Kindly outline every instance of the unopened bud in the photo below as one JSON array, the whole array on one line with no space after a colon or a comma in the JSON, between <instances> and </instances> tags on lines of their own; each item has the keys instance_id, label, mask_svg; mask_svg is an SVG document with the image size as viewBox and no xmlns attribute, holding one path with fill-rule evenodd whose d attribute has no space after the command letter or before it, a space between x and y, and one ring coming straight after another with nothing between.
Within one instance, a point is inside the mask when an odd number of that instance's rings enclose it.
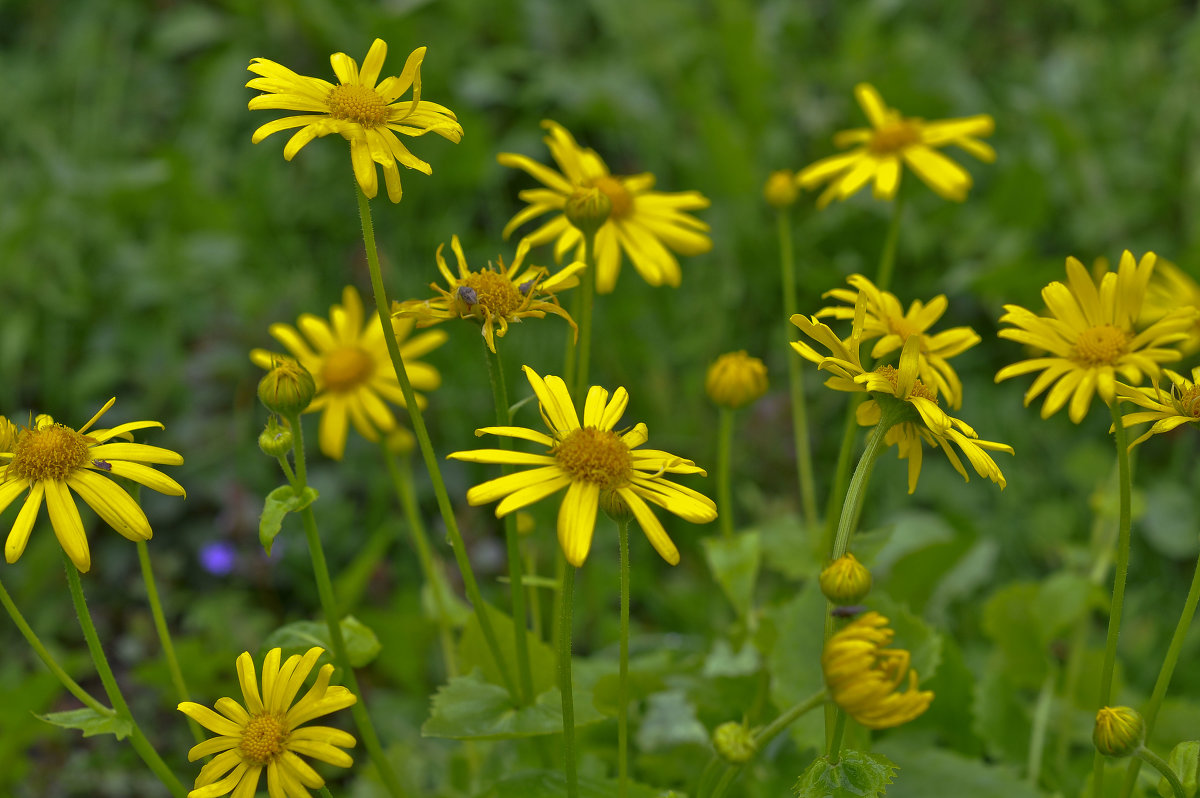
<instances>
[{"instance_id":1,"label":"unopened bud","mask_svg":"<svg viewBox=\"0 0 1200 798\"><path fill-rule=\"evenodd\" d=\"M760 398L766 391L768 386L766 365L760 359L750 356L743 350L722 355L709 366L706 377L705 388L708 395L716 404L733 409L739 408Z\"/></svg>"},{"instance_id":2,"label":"unopened bud","mask_svg":"<svg viewBox=\"0 0 1200 798\"><path fill-rule=\"evenodd\" d=\"M627 504L616 491L611 490L601 491L599 502L599 507L607 515L615 521L619 522L626 521L633 516Z\"/></svg>"},{"instance_id":3,"label":"unopened bud","mask_svg":"<svg viewBox=\"0 0 1200 798\"><path fill-rule=\"evenodd\" d=\"M311 374L295 359L280 356L276 356L273 361L273 367L260 381L258 387L258 397L267 409L282 416L286 417L303 412L310 404L316 391L315 383Z\"/></svg>"},{"instance_id":4,"label":"unopened bud","mask_svg":"<svg viewBox=\"0 0 1200 798\"><path fill-rule=\"evenodd\" d=\"M819 584L823 595L831 602L838 605L853 605L864 599L872 587L872 578L868 569L864 566L851 554L847 553L833 562L819 574Z\"/></svg>"},{"instance_id":5,"label":"unopened bud","mask_svg":"<svg viewBox=\"0 0 1200 798\"><path fill-rule=\"evenodd\" d=\"M713 744L718 754L728 762L735 764L742 764L752 759L757 750L754 741L754 736L750 729L742 723L731 721L719 725L713 732Z\"/></svg>"},{"instance_id":6,"label":"unopened bud","mask_svg":"<svg viewBox=\"0 0 1200 798\"><path fill-rule=\"evenodd\" d=\"M576 189L566 201L564 211L568 221L586 236L593 236L609 218L612 212L612 201L606 193L595 187Z\"/></svg>"},{"instance_id":7,"label":"unopened bud","mask_svg":"<svg viewBox=\"0 0 1200 798\"><path fill-rule=\"evenodd\" d=\"M764 197L768 204L776 208L785 208L795 203L798 197L799 190L793 173L789 170L780 170L771 173L764 186Z\"/></svg>"},{"instance_id":8,"label":"unopened bud","mask_svg":"<svg viewBox=\"0 0 1200 798\"><path fill-rule=\"evenodd\" d=\"M1145 736L1145 722L1140 714L1129 706L1102 707L1097 713L1093 736L1094 746L1104 755L1118 758L1132 756L1142 747Z\"/></svg>"},{"instance_id":9,"label":"unopened bud","mask_svg":"<svg viewBox=\"0 0 1200 798\"><path fill-rule=\"evenodd\" d=\"M385 440L385 444L389 452L394 454L405 455L409 454L415 449L415 438L412 432L403 426L398 426L386 434Z\"/></svg>"},{"instance_id":10,"label":"unopened bud","mask_svg":"<svg viewBox=\"0 0 1200 798\"><path fill-rule=\"evenodd\" d=\"M280 424L275 416L271 416L265 428L258 438L258 444L261 451L268 456L273 458L284 457L293 447L293 435L291 430L286 426Z\"/></svg>"}]
</instances>

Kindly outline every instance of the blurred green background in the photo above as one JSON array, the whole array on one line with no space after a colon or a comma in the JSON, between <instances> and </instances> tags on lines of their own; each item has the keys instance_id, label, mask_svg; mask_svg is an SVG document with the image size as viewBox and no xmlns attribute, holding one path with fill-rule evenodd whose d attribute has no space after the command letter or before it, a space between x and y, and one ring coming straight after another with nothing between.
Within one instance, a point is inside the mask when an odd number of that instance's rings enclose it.
<instances>
[{"instance_id":1,"label":"blurred green background","mask_svg":"<svg viewBox=\"0 0 1200 798\"><path fill-rule=\"evenodd\" d=\"M878 467L863 527L908 530L876 573L883 586L955 640L963 707L924 725L925 740L1020 770L1033 698L1053 656L1012 630L1000 641L984 603L1056 574L1086 572L1090 532L1112 516L1094 496L1113 469L1107 415L1097 408L1079 427L1020 406L1027 380L993 386L991 375L1023 353L994 335L1003 302L1039 307L1038 290L1063 274L1063 260L1155 251L1195 274L1200 260L1200 138L1197 134L1200 34L1193 4L1153 0L1030 2L640 0L338 3L331 0L0 2L0 154L0 411L21 423L38 411L76 427L115 394L107 424L151 417L167 424L145 440L183 453L187 464L170 472L189 490L186 501L142 494L156 534L150 548L194 696L207 703L234 690L233 659L283 622L319 616L306 553L293 527L267 559L256 542L262 497L282 479L254 444L264 420L248 350L273 344L266 327L310 311L324 316L346 283L369 293L346 145L336 137L312 142L288 165L281 156L287 133L252 146L251 131L279 114L246 111L249 59L262 55L304 74L332 79L327 55L341 50L360 61L375 36L391 45L385 71L398 72L410 48L427 44L423 96L453 108L467 133L459 146L432 136L408 142L434 175L405 172L402 204L372 203L391 296L428 297L436 246L459 234L473 266L514 251L498 234L533 181L494 160L504 150L548 161L538 121L555 118L620 174L653 171L662 190L697 189L711 199L712 253L684 261L680 289L647 287L627 263L615 292L598 301L592 381L631 390L627 422L647 421L652 445L715 465L714 410L703 394L704 369L719 353L742 348L768 362L773 390L741 419L735 490L738 526L758 525L775 541L773 569L760 586L763 605L784 601L814 562L800 541L786 393L786 346L773 215L760 198L766 174L830 155L834 131L865 124L851 89L865 79L906 115L937 118L990 112L996 119L994 166L953 154L977 179L967 203L949 204L909 178L894 291L903 302L949 294L945 326L970 323L985 340L954 363L966 385L962 415L984 438L1013 444L1017 456L997 455L1009 488L961 479L932 452L913 498L891 453ZM432 626L420 616L418 567L404 542L390 547L402 523L375 448L354 436L341 465L313 457L320 520L345 605L374 626L385 648L368 675L382 729L424 784L455 749L416 737L439 672ZM1128 702L1147 695L1188 582L1196 549L1196 445L1188 430L1144 445L1138 463L1139 509L1122 654ZM4 620L0 641L0 795L155 795L158 789L121 745L46 726L30 714L74 707ZM161 665L132 546L93 522L93 567L84 584L134 709L182 773L189 739ZM665 518L684 561L671 570L634 538L634 614L640 629L701 653L736 620L731 606L711 585L699 538L717 533ZM866 193L817 213L803 196L794 215L803 313L853 271L873 275L890 209ZM84 684L96 686L66 596L56 543L44 517L19 565L2 567L3 580L38 631ZM451 341L428 358L445 377L427 416L440 453L476 446L473 430L492 419L484 358L473 327L448 324ZM616 538L603 528L581 581L576 644L584 654L616 643ZM518 325L502 343L513 397L526 395L517 366L558 371L565 325L552 320ZM824 390L808 371L819 492L835 459L845 397ZM488 507L459 510L486 592L502 597L503 551ZM1181 713L1199 707L1200 672L1183 666L1174 680ZM764 794L781 794L807 762L775 761ZM450 495L460 499L486 472L449 464ZM231 574L202 568L200 553L215 543L232 547ZM1032 670L999 688L996 679L1023 650ZM737 690L726 706L700 710L708 727L736 715ZM639 775L677 778L648 752ZM1076 767L1045 788L1079 786ZM1095 614L1090 644L1101 646L1102 615ZM817 638L796 648L815 658ZM549 553L551 526L536 532ZM1182 661L1198 654L1193 634Z\"/></svg>"}]
</instances>

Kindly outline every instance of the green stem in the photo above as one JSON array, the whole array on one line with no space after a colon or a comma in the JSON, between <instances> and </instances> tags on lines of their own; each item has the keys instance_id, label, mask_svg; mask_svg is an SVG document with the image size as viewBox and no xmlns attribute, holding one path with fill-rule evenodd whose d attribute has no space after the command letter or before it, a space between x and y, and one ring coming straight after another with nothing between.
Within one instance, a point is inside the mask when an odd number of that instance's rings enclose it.
<instances>
[{"instance_id":1,"label":"green stem","mask_svg":"<svg viewBox=\"0 0 1200 798\"><path fill-rule=\"evenodd\" d=\"M91 617L76 568L64 551L63 558L69 587L82 631L94 664L109 699L117 716L127 720L130 725L129 739L132 746L149 768L176 798L183 798L187 791L150 743L132 715L108 662Z\"/></svg>"},{"instance_id":2,"label":"green stem","mask_svg":"<svg viewBox=\"0 0 1200 798\"><path fill-rule=\"evenodd\" d=\"M1112 686L1130 552L1131 498L1131 478L1125 430L1122 421L1118 400L1114 398L1110 405L1117 451L1120 507L1119 512L1119 529L1112 598L1110 607L1108 631L1102 668L1099 707L1110 706ZM1097 750L1093 767L1093 794L1098 798L1102 797L1104 771L1102 755Z\"/></svg>"},{"instance_id":3,"label":"green stem","mask_svg":"<svg viewBox=\"0 0 1200 798\"><path fill-rule=\"evenodd\" d=\"M383 335L409 414L415 436L432 483L439 510L447 531L468 599L471 603L490 653L509 693L515 697L517 693L507 663L501 654L496 633L489 617L472 568L465 547L423 417L407 374L395 335ZM392 329L389 304L383 282L375 241L369 201L360 189L356 187L363 238L377 312L384 330Z\"/></svg>"},{"instance_id":4,"label":"green stem","mask_svg":"<svg viewBox=\"0 0 1200 798\"><path fill-rule=\"evenodd\" d=\"M1039 692L1033 715L1032 731L1030 737L1026 779L1028 784L1036 789L1040 778L1047 731L1050 720L1051 708L1054 696L1054 689L1058 675L1058 667L1050 666Z\"/></svg>"},{"instance_id":5,"label":"green stem","mask_svg":"<svg viewBox=\"0 0 1200 798\"><path fill-rule=\"evenodd\" d=\"M753 740L754 756L758 755L772 740L798 719L817 706L825 702L828 693L824 688L782 712L774 721L755 734ZM737 773L751 760L745 762L728 766L711 794L710 798L720 798ZM705 773L710 772L707 767Z\"/></svg>"},{"instance_id":6,"label":"green stem","mask_svg":"<svg viewBox=\"0 0 1200 798\"><path fill-rule=\"evenodd\" d=\"M803 517L809 530L816 530L818 525L810 439L808 429L803 360L799 354L793 350L788 353L788 367L794 444ZM777 230L780 246L781 277L783 296L784 320L790 320L798 311L798 301L791 224L791 214L787 208L779 208L777 215Z\"/></svg>"},{"instance_id":7,"label":"green stem","mask_svg":"<svg viewBox=\"0 0 1200 798\"><path fill-rule=\"evenodd\" d=\"M560 603L559 634L558 638L559 652L558 673L561 698L564 739L564 767L568 798L578 798L578 785L576 757L572 670L572 619L575 567L567 563L563 573Z\"/></svg>"},{"instance_id":8,"label":"green stem","mask_svg":"<svg viewBox=\"0 0 1200 798\"><path fill-rule=\"evenodd\" d=\"M847 720L847 714L839 708L837 708L835 725L828 746L828 761L832 764L836 764L839 760L841 747L844 737Z\"/></svg>"},{"instance_id":9,"label":"green stem","mask_svg":"<svg viewBox=\"0 0 1200 798\"><path fill-rule=\"evenodd\" d=\"M350 707L365 748L391 796L398 798L406 794L387 758L365 704L365 698L357 681L356 673L351 665L341 627L339 611L326 558L312 508L310 504L300 512L313 569L314 577L330 637L333 657L342 668L348 688L360 699ZM294 434L295 481L292 485L295 494L300 495L307 489L303 431L298 412L288 418Z\"/></svg>"},{"instance_id":10,"label":"green stem","mask_svg":"<svg viewBox=\"0 0 1200 798\"><path fill-rule=\"evenodd\" d=\"M620 621L618 711L618 798L628 798L628 715L629 693L628 665L629 653L630 575L629 534L629 518L623 515L618 521L620 560Z\"/></svg>"},{"instance_id":11,"label":"green stem","mask_svg":"<svg viewBox=\"0 0 1200 798\"><path fill-rule=\"evenodd\" d=\"M733 442L734 420L734 410L723 406L719 410L717 480L717 502L720 512L718 517L722 533L726 539L732 538L734 530L733 525L733 509L731 493L731 455Z\"/></svg>"},{"instance_id":12,"label":"green stem","mask_svg":"<svg viewBox=\"0 0 1200 798\"><path fill-rule=\"evenodd\" d=\"M573 386L572 395L576 403L582 408L589 385L590 352L592 329L592 321L597 270L595 256L595 234L583 234L586 269L581 278L579 293L579 316L576 320L579 328L578 352L573 382L567 383Z\"/></svg>"},{"instance_id":13,"label":"green stem","mask_svg":"<svg viewBox=\"0 0 1200 798\"><path fill-rule=\"evenodd\" d=\"M864 399L863 395L855 393L850 396L843 423L842 438L826 505L824 534L820 549L814 554L821 556L832 549L850 474L851 462L858 430L857 409Z\"/></svg>"},{"instance_id":14,"label":"green stem","mask_svg":"<svg viewBox=\"0 0 1200 798\"><path fill-rule=\"evenodd\" d=\"M327 787L323 785L320 789L320 794L325 798L333 798L332 794Z\"/></svg>"},{"instance_id":15,"label":"green stem","mask_svg":"<svg viewBox=\"0 0 1200 798\"><path fill-rule=\"evenodd\" d=\"M525 590L522 577L523 565L521 556L516 513L508 513L504 518L513 623L513 640L516 654L519 684L519 701L522 706L531 704L534 698L528 639L528 623L525 602ZM484 348L493 396L497 426L505 427L511 424L510 408L503 369L498 351L493 351L484 341ZM507 450L511 448L510 438L500 437L500 447ZM502 475L512 474L513 466L505 464L502 468Z\"/></svg>"},{"instance_id":16,"label":"green stem","mask_svg":"<svg viewBox=\"0 0 1200 798\"><path fill-rule=\"evenodd\" d=\"M113 710L105 706L92 696L68 675L45 647L22 615L4 586L0 582L0 601L30 646L47 668L73 696L86 706L101 715L112 716L116 714Z\"/></svg>"},{"instance_id":17,"label":"green stem","mask_svg":"<svg viewBox=\"0 0 1200 798\"><path fill-rule=\"evenodd\" d=\"M1200 598L1200 559L1198 559L1187 597L1155 684L1150 700L1142 713L1147 739L1153 731L1157 715L1166 694ZM1121 794L1122 798L1128 798L1132 793L1140 768L1140 760L1132 758L1127 770Z\"/></svg>"},{"instance_id":18,"label":"green stem","mask_svg":"<svg viewBox=\"0 0 1200 798\"><path fill-rule=\"evenodd\" d=\"M156 631L161 644L175 692L181 702L191 700L175 651L173 643L160 600L146 542L139 539L137 543L138 556ZM197 743L203 742L206 736L198 723L189 717L188 724Z\"/></svg>"},{"instance_id":19,"label":"green stem","mask_svg":"<svg viewBox=\"0 0 1200 798\"><path fill-rule=\"evenodd\" d=\"M903 194L898 190L893 205L891 217L879 263L875 284L880 291L887 291L893 274L896 257L898 238L903 209Z\"/></svg>"},{"instance_id":20,"label":"green stem","mask_svg":"<svg viewBox=\"0 0 1200 798\"><path fill-rule=\"evenodd\" d=\"M1138 759L1147 763L1156 768L1171 787L1175 798L1188 798L1185 790L1178 777L1170 767L1168 763L1148 749L1143 746L1134 754Z\"/></svg>"}]
</instances>

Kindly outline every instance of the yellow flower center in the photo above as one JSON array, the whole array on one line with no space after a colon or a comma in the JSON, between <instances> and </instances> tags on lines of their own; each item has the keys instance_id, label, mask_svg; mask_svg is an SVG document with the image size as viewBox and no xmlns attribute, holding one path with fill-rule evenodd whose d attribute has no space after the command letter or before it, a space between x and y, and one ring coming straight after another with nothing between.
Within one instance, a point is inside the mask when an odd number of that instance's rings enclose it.
<instances>
[{"instance_id":1,"label":"yellow flower center","mask_svg":"<svg viewBox=\"0 0 1200 798\"><path fill-rule=\"evenodd\" d=\"M387 121L389 114L389 108L383 97L371 88L355 84L339 84L331 89L326 98L326 102L331 118L354 122L368 128L379 126Z\"/></svg>"},{"instance_id":2,"label":"yellow flower center","mask_svg":"<svg viewBox=\"0 0 1200 798\"><path fill-rule=\"evenodd\" d=\"M899 318L889 318L888 325L893 334L897 335L901 340L906 342L910 335L923 332L917 325L912 323L904 316Z\"/></svg>"},{"instance_id":3,"label":"yellow flower center","mask_svg":"<svg viewBox=\"0 0 1200 798\"><path fill-rule=\"evenodd\" d=\"M591 185L604 193L609 199L611 203L611 209L610 218L615 219L624 218L632 212L634 204L633 197L618 178L610 176L602 176L592 180Z\"/></svg>"},{"instance_id":4,"label":"yellow flower center","mask_svg":"<svg viewBox=\"0 0 1200 798\"><path fill-rule=\"evenodd\" d=\"M1196 418L1200 418L1200 386L1193 385L1182 392L1176 401L1176 406L1182 415L1186 415Z\"/></svg>"},{"instance_id":5,"label":"yellow flower center","mask_svg":"<svg viewBox=\"0 0 1200 798\"><path fill-rule=\"evenodd\" d=\"M910 396L923 398L933 402L936 406L939 402L935 390L925 385L920 379L915 379ZM882 365L875 368L873 372L888 380L894 386L898 387L898 372L892 365Z\"/></svg>"},{"instance_id":6,"label":"yellow flower center","mask_svg":"<svg viewBox=\"0 0 1200 798\"><path fill-rule=\"evenodd\" d=\"M89 445L95 441L73 430L58 423L38 429L24 430L18 437L10 468L18 477L35 481L54 480L63 481L88 461Z\"/></svg>"},{"instance_id":7,"label":"yellow flower center","mask_svg":"<svg viewBox=\"0 0 1200 798\"><path fill-rule=\"evenodd\" d=\"M475 312L474 305L478 305L493 317L509 317L521 308L526 298L508 278L490 269L485 269L478 272L472 272L459 283L474 292L474 303L468 304L462 291L456 293L458 300L468 305L468 312Z\"/></svg>"},{"instance_id":8,"label":"yellow flower center","mask_svg":"<svg viewBox=\"0 0 1200 798\"><path fill-rule=\"evenodd\" d=\"M919 126L911 121L900 118L873 131L868 147L871 152L877 154L895 154L907 147L920 142L921 138Z\"/></svg>"},{"instance_id":9,"label":"yellow flower center","mask_svg":"<svg viewBox=\"0 0 1200 798\"><path fill-rule=\"evenodd\" d=\"M1086 366L1109 365L1115 364L1127 351L1129 338L1124 331L1113 325L1107 324L1089 328L1081 332L1075 342L1076 360Z\"/></svg>"},{"instance_id":10,"label":"yellow flower center","mask_svg":"<svg viewBox=\"0 0 1200 798\"><path fill-rule=\"evenodd\" d=\"M242 732L241 739L238 749L243 758L260 765L266 765L284 752L289 733L282 717L264 713L251 718Z\"/></svg>"},{"instance_id":11,"label":"yellow flower center","mask_svg":"<svg viewBox=\"0 0 1200 798\"><path fill-rule=\"evenodd\" d=\"M342 346L326 352L320 373L326 389L333 392L346 392L356 388L367 381L373 373L375 364L369 353L357 346Z\"/></svg>"},{"instance_id":12,"label":"yellow flower center","mask_svg":"<svg viewBox=\"0 0 1200 798\"><path fill-rule=\"evenodd\" d=\"M561 441L553 452L559 466L575 481L589 482L611 490L627 484L632 459L628 447L616 432L608 430L601 430L589 427L573 430Z\"/></svg>"}]
</instances>

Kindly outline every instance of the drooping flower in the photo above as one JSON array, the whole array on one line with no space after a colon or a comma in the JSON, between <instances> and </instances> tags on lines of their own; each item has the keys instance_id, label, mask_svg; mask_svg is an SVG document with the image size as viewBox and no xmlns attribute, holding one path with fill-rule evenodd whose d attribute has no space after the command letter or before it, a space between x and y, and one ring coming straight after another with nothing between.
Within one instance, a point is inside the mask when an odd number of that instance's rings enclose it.
<instances>
[{"instance_id":1,"label":"drooping flower","mask_svg":"<svg viewBox=\"0 0 1200 798\"><path fill-rule=\"evenodd\" d=\"M747 405L762 396L767 390L767 368L761 359L750 356L743 350L720 355L709 367L706 374L705 390L712 401L721 406L734 409Z\"/></svg>"},{"instance_id":2,"label":"drooping flower","mask_svg":"<svg viewBox=\"0 0 1200 798\"><path fill-rule=\"evenodd\" d=\"M411 52L400 75L379 79L387 51L386 42L375 39L360 70L355 60L340 52L330 58L338 85L319 78L302 76L277 63L264 58L253 58L248 69L259 76L247 82L247 87L265 92L249 100L249 110L274 109L301 111L303 115L283 117L258 127L251 140L256 143L279 131L300 127L284 148L284 158L290 161L311 139L337 133L349 142L352 164L358 184L366 196L373 199L379 190L375 164L381 165L390 201L400 202L402 195L398 164L430 175L431 165L413 155L395 133L416 137L432 132L457 144L464 133L452 110L421 98L420 68L427 48L420 47ZM400 97L412 90L411 100L400 102Z\"/></svg>"},{"instance_id":3,"label":"drooping flower","mask_svg":"<svg viewBox=\"0 0 1200 798\"><path fill-rule=\"evenodd\" d=\"M505 267L502 258L497 268L492 266L476 271L470 270L457 235L450 242L459 266L457 278L449 269L442 255L443 246L439 245L436 255L437 266L449 287L443 288L435 283L430 285L440 296L429 300L411 300L393 304L393 316L401 318L415 318L418 327L426 327L451 318L471 319L480 323L488 348L495 353L495 337L504 337L510 325L528 317L543 318L547 312L563 317L577 331L576 323L558 303L555 293L578 285L577 273L586 267L582 262L571 263L550 277L546 268L532 265L522 271L523 262L530 248L528 240L521 240L511 266Z\"/></svg>"},{"instance_id":4,"label":"drooping flower","mask_svg":"<svg viewBox=\"0 0 1200 798\"><path fill-rule=\"evenodd\" d=\"M396 428L398 421L387 403L404 406L404 399L389 356L378 314L372 312L365 318L362 300L354 287L348 286L343 290L342 303L331 306L329 321L307 313L300 316L296 328L282 323L271 324L269 331L314 378L318 392L305 413L321 412L318 436L321 451L328 457L340 460L344 453L349 421L367 440L374 441ZM392 325L408 376L415 390L428 391L438 387L441 378L436 368L417 360L446 341L446 333L437 330L410 337L415 321L392 318ZM255 364L266 369L272 369L278 357L267 350L254 349L249 356ZM417 395L418 403L424 406L424 397Z\"/></svg>"},{"instance_id":5,"label":"drooping flower","mask_svg":"<svg viewBox=\"0 0 1200 798\"><path fill-rule=\"evenodd\" d=\"M1046 355L1011 364L997 372L996 381L1037 371L1041 372L1025 395L1025 406L1050 387L1040 414L1046 419L1069 402L1069 417L1075 424L1083 420L1096 394L1108 405L1114 400L1117 373L1129 384L1138 384L1144 376L1157 377L1162 363L1178 360L1182 355L1173 345L1187 339L1200 311L1190 307L1172 309L1144 329L1137 324L1157 256L1148 252L1137 263L1130 252L1124 251L1117 272L1106 272L1097 284L1080 261L1068 256L1066 264L1068 283L1052 282L1040 292L1050 314L1042 317L1018 305L1007 305L1000 321L1013 326L1000 331L997 335L1046 351Z\"/></svg>"},{"instance_id":6,"label":"drooping flower","mask_svg":"<svg viewBox=\"0 0 1200 798\"><path fill-rule=\"evenodd\" d=\"M86 534L72 491L79 495L105 523L130 540L143 541L152 538L152 529L139 504L109 476L124 477L166 495L185 496L185 491L177 482L147 465L181 465L183 456L168 449L131 442L133 430L164 427L157 421L131 421L109 429L88 430L115 404L115 398L110 400L85 424L77 430L55 422L50 415L38 415L31 426L12 435L12 424L6 425L8 444L0 456L8 461L0 472L0 513L28 488L28 493L6 540L5 555L7 562L15 563L24 551L44 499L54 532L65 553L82 573L90 570L91 558Z\"/></svg>"},{"instance_id":7,"label":"drooping flower","mask_svg":"<svg viewBox=\"0 0 1200 798\"><path fill-rule=\"evenodd\" d=\"M503 153L498 156L499 164L524 170L546 187L521 191L520 198L530 204L511 219L502 233L506 238L518 227L549 212L556 215L525 237L533 247L555 241L555 259L560 263L565 252L576 249L576 260L583 260L583 236L563 212L567 203L579 189L599 188L611 200L611 212L595 235L596 288L601 294L614 290L624 253L648 284L678 286L682 276L674 254L697 255L710 251L712 245L707 233L709 226L688 212L708 207L710 201L697 191L667 193L653 190L656 178L648 173L631 176L612 175L604 161L593 150L581 148L568 131L556 122L545 120L541 125L550 132L544 140L560 171L555 171L521 154Z\"/></svg>"},{"instance_id":8,"label":"drooping flower","mask_svg":"<svg viewBox=\"0 0 1200 798\"><path fill-rule=\"evenodd\" d=\"M870 729L886 729L911 721L926 711L934 698L934 692L918 690L918 674L910 669L911 654L907 650L886 648L894 639L894 631L888 626L889 620L876 611L866 613L832 636L826 643L821 659L824 678L834 702L854 720ZM906 681L907 689L897 690Z\"/></svg>"},{"instance_id":9,"label":"drooping flower","mask_svg":"<svg viewBox=\"0 0 1200 798\"><path fill-rule=\"evenodd\" d=\"M941 197L963 202L972 184L971 175L955 162L936 150L953 144L984 162L995 161L994 149L978 138L992 135L995 121L987 114L928 122L918 118L904 117L898 111L887 106L876 89L866 82L855 86L855 96L871 126L843 131L835 135L834 144L840 148L857 145L854 150L825 158L806 167L797 174L797 182L802 188L809 189L831 182L817 200L817 206L822 209L834 199L844 200L872 181L874 197L891 201L897 192L904 164Z\"/></svg>"},{"instance_id":10,"label":"drooping flower","mask_svg":"<svg viewBox=\"0 0 1200 798\"><path fill-rule=\"evenodd\" d=\"M302 655L293 655L281 664L281 648L270 649L264 660L261 693L252 656L246 651L237 658L237 669L244 700L242 704L227 696L216 701L214 710L193 702L180 702L178 709L204 727L219 735L190 748L189 761L216 754L201 770L188 798L217 798L232 792L235 798L253 798L264 769L267 774L267 788L272 798L298 798L310 796L309 789L323 788L325 781L299 754L347 769L354 761L343 749L355 746L355 738L347 732L327 726L303 726L306 722L356 704L358 698L345 687L328 685L334 670L332 663L322 666L312 687L297 703L292 703L324 649L315 646Z\"/></svg>"},{"instance_id":11,"label":"drooping flower","mask_svg":"<svg viewBox=\"0 0 1200 798\"><path fill-rule=\"evenodd\" d=\"M928 331L942 316L949 305L945 295L938 295L927 304L915 299L906 313L895 295L887 291L881 291L869 278L856 274L846 279L853 289L835 289L825 293L825 297L839 300L849 304L830 306L819 310L815 315L819 318L853 319L858 295L865 295L866 301L862 340L878 339L870 353L871 358L879 359L901 349L910 336L918 336L920 343L918 351L918 372L920 379L936 387L940 395L945 397L950 407L956 409L962 405L962 385L954 369L948 361L978 343L982 339L969 327L958 327L932 334Z\"/></svg>"},{"instance_id":12,"label":"drooping flower","mask_svg":"<svg viewBox=\"0 0 1200 798\"><path fill-rule=\"evenodd\" d=\"M452 453L449 458L470 462L530 466L534 468L494 479L469 489L466 500L473 506L501 500L495 511L498 518L566 489L558 516L557 535L567 561L580 567L587 557L593 536L597 512L602 502L610 506L623 504L638 522L654 549L671 565L679 563L679 552L647 503L655 504L692 523L708 523L717 517L716 505L704 495L665 479L664 474L706 474L691 461L660 450L637 449L648 439L646 424L639 423L623 432L614 431L628 403L628 392L619 387L609 400L609 391L594 385L587 394L582 426L564 381L556 376L541 377L526 365L523 369L538 400L542 418L551 434L520 427L483 427L476 434L493 434L530 441L546 448L545 453L529 453L498 449L485 449Z\"/></svg>"},{"instance_id":13,"label":"drooping flower","mask_svg":"<svg viewBox=\"0 0 1200 798\"><path fill-rule=\"evenodd\" d=\"M1200 424L1200 367L1192 368L1191 379L1165 368L1161 371L1171 383L1170 391L1164 391L1157 382L1151 387L1133 387L1117 381L1116 392L1119 398L1134 403L1146 410L1123 414L1122 423L1125 428L1148 422L1154 422L1150 429L1129 445L1131 449L1153 435L1167 432L1187 423Z\"/></svg>"}]
</instances>

